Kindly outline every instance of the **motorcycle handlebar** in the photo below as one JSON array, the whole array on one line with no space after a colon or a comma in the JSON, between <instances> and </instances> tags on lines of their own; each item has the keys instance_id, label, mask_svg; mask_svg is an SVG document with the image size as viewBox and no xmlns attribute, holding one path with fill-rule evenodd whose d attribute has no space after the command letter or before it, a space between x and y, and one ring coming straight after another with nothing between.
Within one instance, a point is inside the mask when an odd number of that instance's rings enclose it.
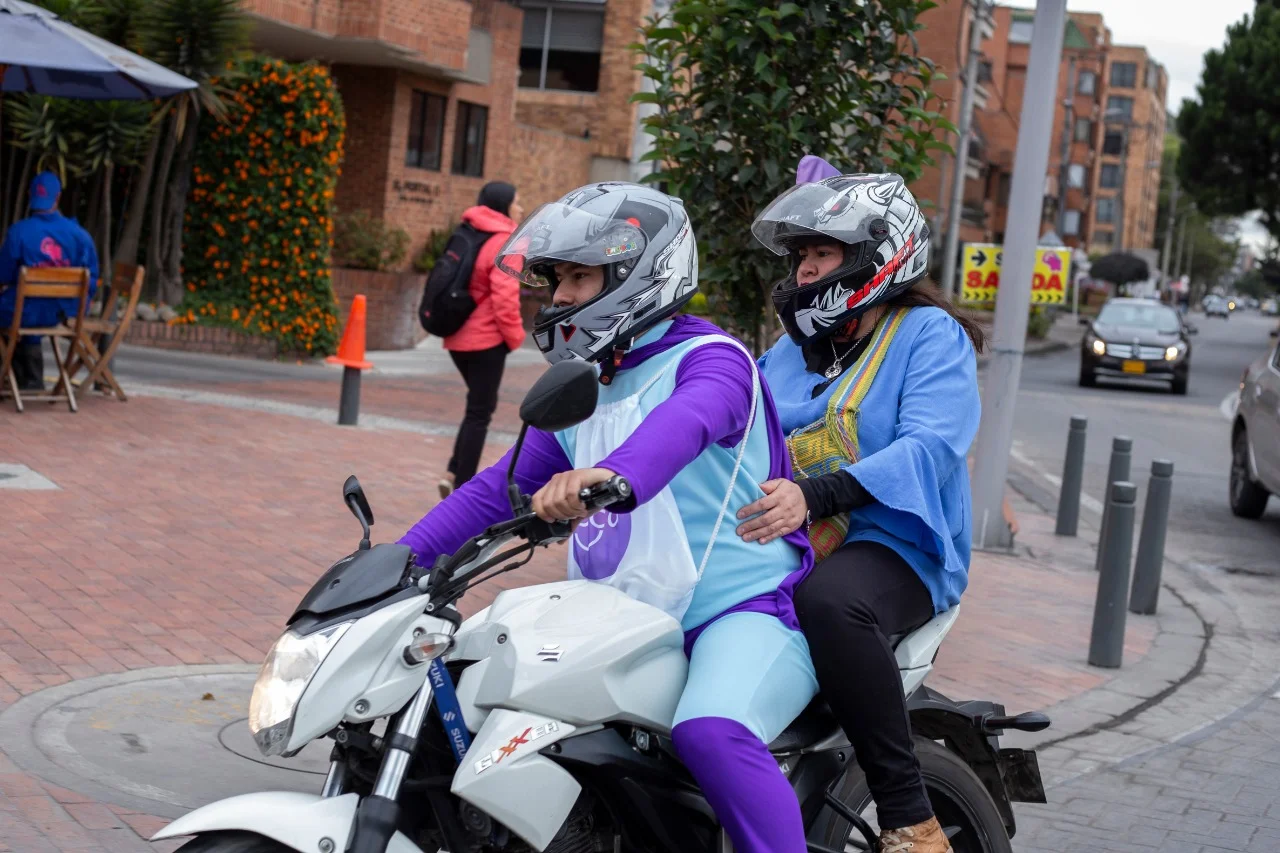
<instances>
[{"instance_id":1,"label":"motorcycle handlebar","mask_svg":"<svg viewBox=\"0 0 1280 853\"><path fill-rule=\"evenodd\" d=\"M588 510L599 510L628 499L632 493L632 489L628 480L620 475L615 476L601 483L580 490L579 495L580 500Z\"/></svg>"}]
</instances>

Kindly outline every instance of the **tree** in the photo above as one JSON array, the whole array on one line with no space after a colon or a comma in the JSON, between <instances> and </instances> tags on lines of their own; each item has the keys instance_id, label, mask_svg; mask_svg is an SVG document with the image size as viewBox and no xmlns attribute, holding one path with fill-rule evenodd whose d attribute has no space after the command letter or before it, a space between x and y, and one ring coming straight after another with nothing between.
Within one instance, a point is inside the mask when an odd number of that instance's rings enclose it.
<instances>
[{"instance_id":1,"label":"tree","mask_svg":"<svg viewBox=\"0 0 1280 853\"><path fill-rule=\"evenodd\" d=\"M1179 158L1178 177L1201 211L1210 216L1238 216L1259 210L1262 223L1273 237L1280 238L1280 160L1276 155L1280 141L1280 80L1275 69L1280 68L1280 11L1270 0L1259 0L1253 14L1228 28L1225 47L1206 51L1197 100L1184 100L1176 124L1184 142Z\"/></svg>"},{"instance_id":2,"label":"tree","mask_svg":"<svg viewBox=\"0 0 1280 853\"><path fill-rule=\"evenodd\" d=\"M137 25L140 43L147 57L199 83L197 90L172 98L168 133L160 158L151 215L147 265L161 300L176 305L183 297L181 270L184 216L197 138L197 127L204 112L220 118L225 114L220 85L214 83L215 77L226 81L229 65L247 39L247 28L238 0L152 0L141 8Z\"/></svg>"},{"instance_id":3,"label":"tree","mask_svg":"<svg viewBox=\"0 0 1280 853\"><path fill-rule=\"evenodd\" d=\"M636 102L655 104L657 111L643 119L644 130L654 137L654 148L641 159L656 163L647 179L685 200L698 238L702 283L709 289L712 312L762 349L771 341L776 315L768 309L770 287L783 271L766 251L753 244L749 228L757 212L794 182L796 164L805 153L818 155L845 171L896 171L909 181L919 176L932 150L948 147L934 139L935 130L951 127L937 112L929 111L931 82L938 76L931 61L918 55L919 14L937 5L929 0L885 0L873 3L820 0L762 3L758 0L675 0L668 12L648 19L636 51L645 60L636 67L652 82L652 89L633 96Z\"/></svg>"}]
</instances>

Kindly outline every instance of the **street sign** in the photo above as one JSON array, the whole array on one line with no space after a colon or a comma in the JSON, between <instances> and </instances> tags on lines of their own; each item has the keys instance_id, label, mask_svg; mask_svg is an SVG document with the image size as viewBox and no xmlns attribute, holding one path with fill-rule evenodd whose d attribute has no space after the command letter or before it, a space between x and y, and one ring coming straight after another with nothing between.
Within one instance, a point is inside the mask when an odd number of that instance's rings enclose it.
<instances>
[{"instance_id":1,"label":"street sign","mask_svg":"<svg viewBox=\"0 0 1280 853\"><path fill-rule=\"evenodd\" d=\"M998 244L982 243L971 243L964 246L962 273L962 302L974 304L994 303L1000 284L1000 271L1003 259L1002 247ZM1071 249L1064 247L1037 247L1031 286L1032 304L1059 304L1064 302L1071 261Z\"/></svg>"}]
</instances>

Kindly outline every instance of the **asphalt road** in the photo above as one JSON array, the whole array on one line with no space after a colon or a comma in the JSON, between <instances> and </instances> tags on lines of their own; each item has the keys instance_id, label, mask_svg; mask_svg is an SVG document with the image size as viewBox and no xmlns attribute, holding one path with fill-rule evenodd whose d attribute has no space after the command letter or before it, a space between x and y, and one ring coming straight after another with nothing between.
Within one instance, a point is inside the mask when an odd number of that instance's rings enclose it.
<instances>
[{"instance_id":1,"label":"asphalt road","mask_svg":"<svg viewBox=\"0 0 1280 853\"><path fill-rule=\"evenodd\" d=\"M1084 487L1086 520L1104 499L1112 436L1124 435L1133 438L1132 478L1138 485L1141 505L1153 458L1173 460L1175 483L1170 518L1169 548L1206 571L1280 576L1280 499L1273 499L1267 515L1258 522L1235 518L1228 507L1227 488L1230 459L1230 422L1223 411L1224 401L1235 392L1245 368L1276 344L1268 335L1277 320L1239 311L1229 320L1192 315L1190 320L1200 331L1193 337L1189 391L1185 397L1173 396L1162 383L1112 383L1102 379L1096 389L1078 387L1079 349L1025 359L1017 405L1013 468L1041 491L1036 500L1056 508L1056 478L1061 475L1069 418L1081 414L1089 420Z\"/></svg>"}]
</instances>

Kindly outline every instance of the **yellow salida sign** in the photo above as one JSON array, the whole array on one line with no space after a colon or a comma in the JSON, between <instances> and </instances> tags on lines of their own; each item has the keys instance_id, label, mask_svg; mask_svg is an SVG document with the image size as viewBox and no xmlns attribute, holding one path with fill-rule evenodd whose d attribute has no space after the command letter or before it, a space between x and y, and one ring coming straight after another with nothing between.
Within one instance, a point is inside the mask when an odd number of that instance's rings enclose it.
<instances>
[{"instance_id":1,"label":"yellow salida sign","mask_svg":"<svg viewBox=\"0 0 1280 853\"><path fill-rule=\"evenodd\" d=\"M994 303L1000 284L1003 253L1001 244L971 243L964 246L962 273L962 301L975 304ZM1064 302L1069 273L1071 250L1065 247L1038 247L1031 282L1032 304L1056 304Z\"/></svg>"}]
</instances>

